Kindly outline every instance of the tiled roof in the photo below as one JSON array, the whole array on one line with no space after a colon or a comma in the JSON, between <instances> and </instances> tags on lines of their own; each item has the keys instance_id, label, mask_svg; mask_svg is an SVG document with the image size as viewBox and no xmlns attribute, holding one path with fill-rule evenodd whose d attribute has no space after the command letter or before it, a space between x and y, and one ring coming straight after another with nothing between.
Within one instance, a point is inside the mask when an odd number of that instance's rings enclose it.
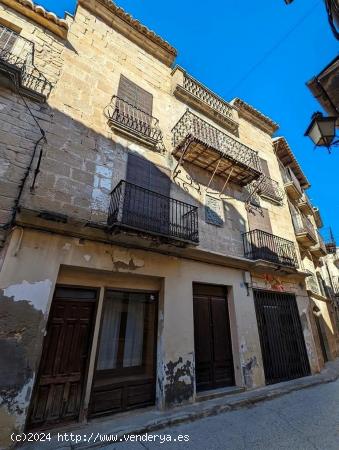
<instances>
[{"instance_id":1,"label":"tiled roof","mask_svg":"<svg viewBox=\"0 0 339 450\"><path fill-rule=\"evenodd\" d=\"M172 46L165 40L158 35L156 33L145 26L136 19L129 14L122 8L118 6L111 0L99 0L106 6L115 14L125 21L134 28L154 42L159 45L166 49L168 52L172 53L175 58L177 55L177 50Z\"/></svg>"},{"instance_id":2,"label":"tiled roof","mask_svg":"<svg viewBox=\"0 0 339 450\"><path fill-rule=\"evenodd\" d=\"M112 0L77 0L78 5L79 5L98 17L120 33L126 36L126 37L170 67L172 66L174 60L177 55L176 49L169 44L169 43L154 32L135 19L123 9L115 4Z\"/></svg>"},{"instance_id":3,"label":"tiled roof","mask_svg":"<svg viewBox=\"0 0 339 450\"><path fill-rule=\"evenodd\" d=\"M257 123L263 127L272 134L279 129L279 125L268 117L252 106L239 98L235 98L230 102L237 107L240 112L244 112L251 116L254 121L255 119Z\"/></svg>"},{"instance_id":4,"label":"tiled roof","mask_svg":"<svg viewBox=\"0 0 339 450\"><path fill-rule=\"evenodd\" d=\"M60 27L65 28L63 29L68 30L68 23L63 19L58 17L55 13L48 11L43 7L35 3L31 0L1 0L1 2L9 6L13 6L15 3L29 9L39 15L52 22Z\"/></svg>"},{"instance_id":5,"label":"tiled roof","mask_svg":"<svg viewBox=\"0 0 339 450\"><path fill-rule=\"evenodd\" d=\"M272 139L273 141L276 153L278 157L283 164L286 168L287 166L291 167L299 182L302 187L306 189L310 187L310 183L307 178L303 172L301 167L291 149L285 137L277 137Z\"/></svg>"}]
</instances>

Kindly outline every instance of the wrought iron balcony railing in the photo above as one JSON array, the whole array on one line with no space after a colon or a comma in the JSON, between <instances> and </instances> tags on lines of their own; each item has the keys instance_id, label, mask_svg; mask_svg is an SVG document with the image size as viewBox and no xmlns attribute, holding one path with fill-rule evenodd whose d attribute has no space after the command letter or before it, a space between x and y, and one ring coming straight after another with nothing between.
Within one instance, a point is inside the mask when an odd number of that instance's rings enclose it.
<instances>
[{"instance_id":1,"label":"wrought iron balcony railing","mask_svg":"<svg viewBox=\"0 0 339 450\"><path fill-rule=\"evenodd\" d=\"M280 187L278 182L264 175L263 175L259 182L258 187L258 194L262 196L272 200L278 203L282 202L284 198L284 193L282 189Z\"/></svg>"},{"instance_id":2,"label":"wrought iron balcony railing","mask_svg":"<svg viewBox=\"0 0 339 450\"><path fill-rule=\"evenodd\" d=\"M282 172L282 177L284 182L285 188L288 194L294 199L300 198L302 196L303 192L299 181L292 170L290 168L282 167L281 174Z\"/></svg>"},{"instance_id":3,"label":"wrought iron balcony railing","mask_svg":"<svg viewBox=\"0 0 339 450\"><path fill-rule=\"evenodd\" d=\"M10 76L11 81L14 81L15 86L20 92L39 100L35 93L44 97L48 96L52 88L52 83L35 67L34 62L35 47L33 42L23 37L19 34L0 24L0 71L7 76Z\"/></svg>"},{"instance_id":4,"label":"wrought iron balcony railing","mask_svg":"<svg viewBox=\"0 0 339 450\"><path fill-rule=\"evenodd\" d=\"M294 226L295 232L297 237L301 235L306 235L310 237L314 244L317 243L317 237L315 229L312 223L306 216L299 214L292 214L292 221Z\"/></svg>"},{"instance_id":5,"label":"wrought iron balcony railing","mask_svg":"<svg viewBox=\"0 0 339 450\"><path fill-rule=\"evenodd\" d=\"M319 257L324 256L327 254L327 250L324 242L323 239L318 230L316 230L317 242L318 243L314 246L310 248L310 250L314 255Z\"/></svg>"},{"instance_id":6,"label":"wrought iron balcony railing","mask_svg":"<svg viewBox=\"0 0 339 450\"><path fill-rule=\"evenodd\" d=\"M313 207L311 202L308 196L304 191L298 203L299 209L305 213L306 214L313 214Z\"/></svg>"},{"instance_id":7,"label":"wrought iron balcony railing","mask_svg":"<svg viewBox=\"0 0 339 450\"><path fill-rule=\"evenodd\" d=\"M244 252L246 258L255 260L260 259L266 261L272 262L276 264L293 268L298 268L298 262L294 244L293 242L269 233L261 230L256 229L243 234Z\"/></svg>"},{"instance_id":8,"label":"wrought iron balcony railing","mask_svg":"<svg viewBox=\"0 0 339 450\"><path fill-rule=\"evenodd\" d=\"M238 120L238 114L236 108L232 105L216 94L200 82L195 79L180 67L176 67L172 73L173 92L176 97L183 101L188 105L201 112L206 116L232 132L233 133L237 133L239 125Z\"/></svg>"},{"instance_id":9,"label":"wrought iron balcony railing","mask_svg":"<svg viewBox=\"0 0 339 450\"><path fill-rule=\"evenodd\" d=\"M186 73L185 72L183 86L186 90L223 115L229 118L233 119L233 112L234 108L228 103L215 94L202 84Z\"/></svg>"},{"instance_id":10,"label":"wrought iron balcony railing","mask_svg":"<svg viewBox=\"0 0 339 450\"><path fill-rule=\"evenodd\" d=\"M172 136L174 149L173 154L178 158L187 161L206 169L216 175L222 176L242 185L246 185L255 179L259 178L261 171L260 163L257 152L207 122L189 110L187 110L177 123L172 130Z\"/></svg>"},{"instance_id":11,"label":"wrought iron balcony railing","mask_svg":"<svg viewBox=\"0 0 339 450\"><path fill-rule=\"evenodd\" d=\"M198 227L198 207L186 203L160 194L122 180L118 184L111 193L111 199L108 217L108 226L112 227L116 226L143 232L189 243L198 244L199 240Z\"/></svg>"},{"instance_id":12,"label":"wrought iron balcony railing","mask_svg":"<svg viewBox=\"0 0 339 450\"><path fill-rule=\"evenodd\" d=\"M160 128L158 119L152 116L115 95L111 98L111 102L105 109L105 114L108 120L109 126L113 128L133 136L141 140L145 143L154 146L162 142L162 132Z\"/></svg>"}]
</instances>

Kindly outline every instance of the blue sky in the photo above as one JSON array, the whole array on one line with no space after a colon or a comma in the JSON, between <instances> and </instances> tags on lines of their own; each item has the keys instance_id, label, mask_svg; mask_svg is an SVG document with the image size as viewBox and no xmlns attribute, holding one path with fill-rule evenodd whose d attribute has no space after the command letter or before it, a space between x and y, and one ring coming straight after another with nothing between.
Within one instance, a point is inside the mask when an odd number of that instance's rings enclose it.
<instances>
[{"instance_id":1,"label":"blue sky","mask_svg":"<svg viewBox=\"0 0 339 450\"><path fill-rule=\"evenodd\" d=\"M216 0L209 2L198 0L173 0L169 3L156 0L118 0L117 4L159 34L177 48L179 53L177 62L195 77L228 101L237 96L248 102L280 124L280 129L277 134L285 136L313 186L308 192L313 204L320 207L325 226L331 226L339 241L339 147L330 156L325 149L314 149L309 139L303 136L313 112L321 108L304 84L336 56L339 45L330 31L323 0L296 0L288 7L283 0L263 0L256 2L233 0ZM74 12L75 0L40 0L40 4L62 16L65 10Z\"/></svg>"}]
</instances>

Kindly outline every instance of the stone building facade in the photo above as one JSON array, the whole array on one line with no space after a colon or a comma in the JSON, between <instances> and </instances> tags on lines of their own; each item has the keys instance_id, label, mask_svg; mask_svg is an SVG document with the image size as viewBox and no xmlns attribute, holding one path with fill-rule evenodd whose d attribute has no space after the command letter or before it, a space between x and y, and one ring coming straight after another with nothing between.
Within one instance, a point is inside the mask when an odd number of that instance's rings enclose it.
<instances>
[{"instance_id":1,"label":"stone building facade","mask_svg":"<svg viewBox=\"0 0 339 450\"><path fill-rule=\"evenodd\" d=\"M239 97L228 103L175 64L176 49L108 0L79 0L75 14L62 19L27 0L0 0L0 216L2 244L0 282L0 409L1 445L6 446L13 430L60 427L64 424L150 405L162 409L197 400L207 390L229 386L250 389L320 371L324 362L322 341L326 341L326 359L337 356L336 330L329 300L309 284L325 254L316 230L317 213L303 192L309 185L285 138L272 138L279 126ZM299 230L294 216L303 210L313 228L313 240Z\"/></svg>"}]
</instances>

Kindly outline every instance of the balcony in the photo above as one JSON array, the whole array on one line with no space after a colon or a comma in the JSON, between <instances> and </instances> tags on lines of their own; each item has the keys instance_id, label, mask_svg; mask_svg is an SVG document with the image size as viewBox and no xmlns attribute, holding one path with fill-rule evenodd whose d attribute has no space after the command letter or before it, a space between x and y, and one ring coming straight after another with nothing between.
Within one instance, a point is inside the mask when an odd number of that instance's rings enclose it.
<instances>
[{"instance_id":1,"label":"balcony","mask_svg":"<svg viewBox=\"0 0 339 450\"><path fill-rule=\"evenodd\" d=\"M258 182L258 187L257 192L260 196L268 199L278 204L281 204L284 198L284 193L280 187L278 182L264 175L263 174L262 179L262 180Z\"/></svg>"},{"instance_id":2,"label":"balcony","mask_svg":"<svg viewBox=\"0 0 339 450\"><path fill-rule=\"evenodd\" d=\"M313 207L309 198L305 192L304 192L300 198L298 204L299 209L305 214L313 214L314 212Z\"/></svg>"},{"instance_id":3,"label":"balcony","mask_svg":"<svg viewBox=\"0 0 339 450\"><path fill-rule=\"evenodd\" d=\"M275 264L295 269L298 267L298 262L294 244L293 242L261 230L254 230L243 234L244 252L246 258L254 260L262 260L274 263Z\"/></svg>"},{"instance_id":4,"label":"balcony","mask_svg":"<svg viewBox=\"0 0 339 450\"><path fill-rule=\"evenodd\" d=\"M313 212L315 221L317 228L322 228L323 226L323 222L321 216L320 211L318 207L313 207Z\"/></svg>"},{"instance_id":5,"label":"balcony","mask_svg":"<svg viewBox=\"0 0 339 450\"><path fill-rule=\"evenodd\" d=\"M144 233L159 236L171 240L179 241L190 244L199 244L198 223L198 208L189 204L157 193L122 180L111 193L111 198L108 217L108 225L111 229L115 228L128 229Z\"/></svg>"},{"instance_id":6,"label":"balcony","mask_svg":"<svg viewBox=\"0 0 339 450\"><path fill-rule=\"evenodd\" d=\"M302 246L308 248L313 246L317 244L317 235L314 227L311 221L307 217L300 214L292 214L292 220L297 240Z\"/></svg>"},{"instance_id":7,"label":"balcony","mask_svg":"<svg viewBox=\"0 0 339 450\"><path fill-rule=\"evenodd\" d=\"M297 178L293 172L290 168L282 168L282 176L284 183L285 189L289 197L294 200L299 199L302 197L303 191Z\"/></svg>"},{"instance_id":8,"label":"balcony","mask_svg":"<svg viewBox=\"0 0 339 450\"><path fill-rule=\"evenodd\" d=\"M214 93L209 89L177 66L172 73L172 90L174 95L181 100L193 108L199 111L220 125L233 133L237 133L238 129L238 114L236 109L230 104Z\"/></svg>"},{"instance_id":9,"label":"balcony","mask_svg":"<svg viewBox=\"0 0 339 450\"><path fill-rule=\"evenodd\" d=\"M34 43L24 38L17 33L0 24L0 83L15 90L21 94L31 98L37 101L45 101L49 94L52 88L52 83L48 81L44 75L34 66L34 54L35 50Z\"/></svg>"},{"instance_id":10,"label":"balcony","mask_svg":"<svg viewBox=\"0 0 339 450\"><path fill-rule=\"evenodd\" d=\"M336 244L336 240L333 233L331 228L329 227L322 230L322 234L325 244L327 252L327 253L332 254L336 254L337 250Z\"/></svg>"},{"instance_id":11,"label":"balcony","mask_svg":"<svg viewBox=\"0 0 339 450\"><path fill-rule=\"evenodd\" d=\"M219 130L190 111L187 110L172 130L173 146L174 147L173 154L179 161L186 161L202 168L231 182L244 186L259 178L261 171L260 161L256 152L245 145Z\"/></svg>"},{"instance_id":12,"label":"balcony","mask_svg":"<svg viewBox=\"0 0 339 450\"><path fill-rule=\"evenodd\" d=\"M327 252L325 244L319 232L317 231L316 230L317 240L317 244L314 246L310 248L311 253L316 257L319 258L325 256L326 256Z\"/></svg>"},{"instance_id":13,"label":"balcony","mask_svg":"<svg viewBox=\"0 0 339 450\"><path fill-rule=\"evenodd\" d=\"M105 109L105 116L107 117L110 128L114 130L122 133L137 140L142 143L153 148L162 142L162 133L159 127L159 120L117 96L113 96L109 105Z\"/></svg>"}]
</instances>

